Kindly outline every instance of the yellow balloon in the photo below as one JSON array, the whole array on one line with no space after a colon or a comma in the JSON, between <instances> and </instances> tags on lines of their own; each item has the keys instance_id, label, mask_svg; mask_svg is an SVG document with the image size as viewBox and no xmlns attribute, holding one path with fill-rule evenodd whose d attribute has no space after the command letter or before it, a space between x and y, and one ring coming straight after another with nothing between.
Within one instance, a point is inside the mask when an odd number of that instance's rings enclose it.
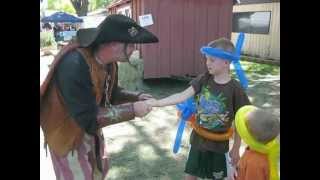
<instances>
[{"instance_id":1,"label":"yellow balloon","mask_svg":"<svg viewBox=\"0 0 320 180\"><path fill-rule=\"evenodd\" d=\"M267 154L270 167L270 180L279 180L278 168L277 164L280 152L280 146L279 142L275 139L266 144L261 143L255 140L251 134L249 133L246 125L247 117L248 113L256 109L257 107L251 105L247 105L242 107L237 111L235 118L235 125L238 133L243 140L251 149L261 153Z\"/></svg>"}]
</instances>

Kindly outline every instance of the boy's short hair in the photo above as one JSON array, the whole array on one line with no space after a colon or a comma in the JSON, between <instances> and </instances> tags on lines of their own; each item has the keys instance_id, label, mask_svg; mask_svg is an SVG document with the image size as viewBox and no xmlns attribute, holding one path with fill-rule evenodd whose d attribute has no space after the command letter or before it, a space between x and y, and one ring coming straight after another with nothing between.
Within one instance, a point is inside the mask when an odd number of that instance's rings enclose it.
<instances>
[{"instance_id":1,"label":"boy's short hair","mask_svg":"<svg viewBox=\"0 0 320 180\"><path fill-rule=\"evenodd\" d=\"M219 38L219 39L209 42L208 45L209 46L213 48L218 48L228 52L233 53L235 50L235 48L233 44L229 39L225 38Z\"/></svg>"},{"instance_id":2,"label":"boy's short hair","mask_svg":"<svg viewBox=\"0 0 320 180\"><path fill-rule=\"evenodd\" d=\"M277 117L274 115L259 108L250 112L248 115L246 124L249 132L256 140L264 144L265 144L271 141L279 135L280 131L280 123Z\"/></svg>"}]
</instances>

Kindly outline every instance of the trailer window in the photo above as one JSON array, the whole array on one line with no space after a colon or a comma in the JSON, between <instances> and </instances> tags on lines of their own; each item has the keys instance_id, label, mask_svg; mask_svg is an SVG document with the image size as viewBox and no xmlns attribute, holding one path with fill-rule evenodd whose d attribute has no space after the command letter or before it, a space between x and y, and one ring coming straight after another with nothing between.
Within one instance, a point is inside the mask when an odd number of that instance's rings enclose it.
<instances>
[{"instance_id":1,"label":"trailer window","mask_svg":"<svg viewBox=\"0 0 320 180\"><path fill-rule=\"evenodd\" d=\"M271 15L271 11L262 11L258 12L239 12L233 13L233 20L232 31L235 32L241 32L255 34L269 34L270 24Z\"/></svg>"}]
</instances>

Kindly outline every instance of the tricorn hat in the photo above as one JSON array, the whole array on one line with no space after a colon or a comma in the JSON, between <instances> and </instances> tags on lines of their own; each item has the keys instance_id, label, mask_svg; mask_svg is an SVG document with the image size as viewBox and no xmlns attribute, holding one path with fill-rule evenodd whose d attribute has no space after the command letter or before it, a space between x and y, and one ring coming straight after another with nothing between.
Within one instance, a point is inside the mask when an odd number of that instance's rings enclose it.
<instances>
[{"instance_id":1,"label":"tricorn hat","mask_svg":"<svg viewBox=\"0 0 320 180\"><path fill-rule=\"evenodd\" d=\"M90 46L94 44L100 44L113 41L128 43L154 43L159 41L157 37L146 29L137 24L134 20L126 16L118 14L113 14L108 16L107 16L97 28L78 29L77 34L77 39L81 47L86 47Z\"/></svg>"}]
</instances>

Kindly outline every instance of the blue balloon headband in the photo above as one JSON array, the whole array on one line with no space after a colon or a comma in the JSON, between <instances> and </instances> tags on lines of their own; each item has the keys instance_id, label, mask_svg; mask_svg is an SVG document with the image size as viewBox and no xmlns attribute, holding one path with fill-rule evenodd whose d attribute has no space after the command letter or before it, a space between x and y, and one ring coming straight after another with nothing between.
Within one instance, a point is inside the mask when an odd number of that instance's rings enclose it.
<instances>
[{"instance_id":1,"label":"blue balloon headband","mask_svg":"<svg viewBox=\"0 0 320 180\"><path fill-rule=\"evenodd\" d=\"M200 49L201 53L211 57L217 57L223 59L225 59L231 62L236 61L238 61L236 60L240 58L235 55L229 52L227 52L221 49L217 48L213 48L208 46L205 46Z\"/></svg>"},{"instance_id":2,"label":"blue balloon headband","mask_svg":"<svg viewBox=\"0 0 320 180\"><path fill-rule=\"evenodd\" d=\"M242 46L244 42L244 33L240 33L238 37L237 43L236 45L235 52L233 53L227 52L223 50L218 48L214 48L207 46L202 47L200 50L202 54L212 57L217 57L223 59L225 59L233 63L237 75L243 88L246 89L247 89L248 85L248 81L243 70L239 61L240 61L240 55Z\"/></svg>"}]
</instances>

